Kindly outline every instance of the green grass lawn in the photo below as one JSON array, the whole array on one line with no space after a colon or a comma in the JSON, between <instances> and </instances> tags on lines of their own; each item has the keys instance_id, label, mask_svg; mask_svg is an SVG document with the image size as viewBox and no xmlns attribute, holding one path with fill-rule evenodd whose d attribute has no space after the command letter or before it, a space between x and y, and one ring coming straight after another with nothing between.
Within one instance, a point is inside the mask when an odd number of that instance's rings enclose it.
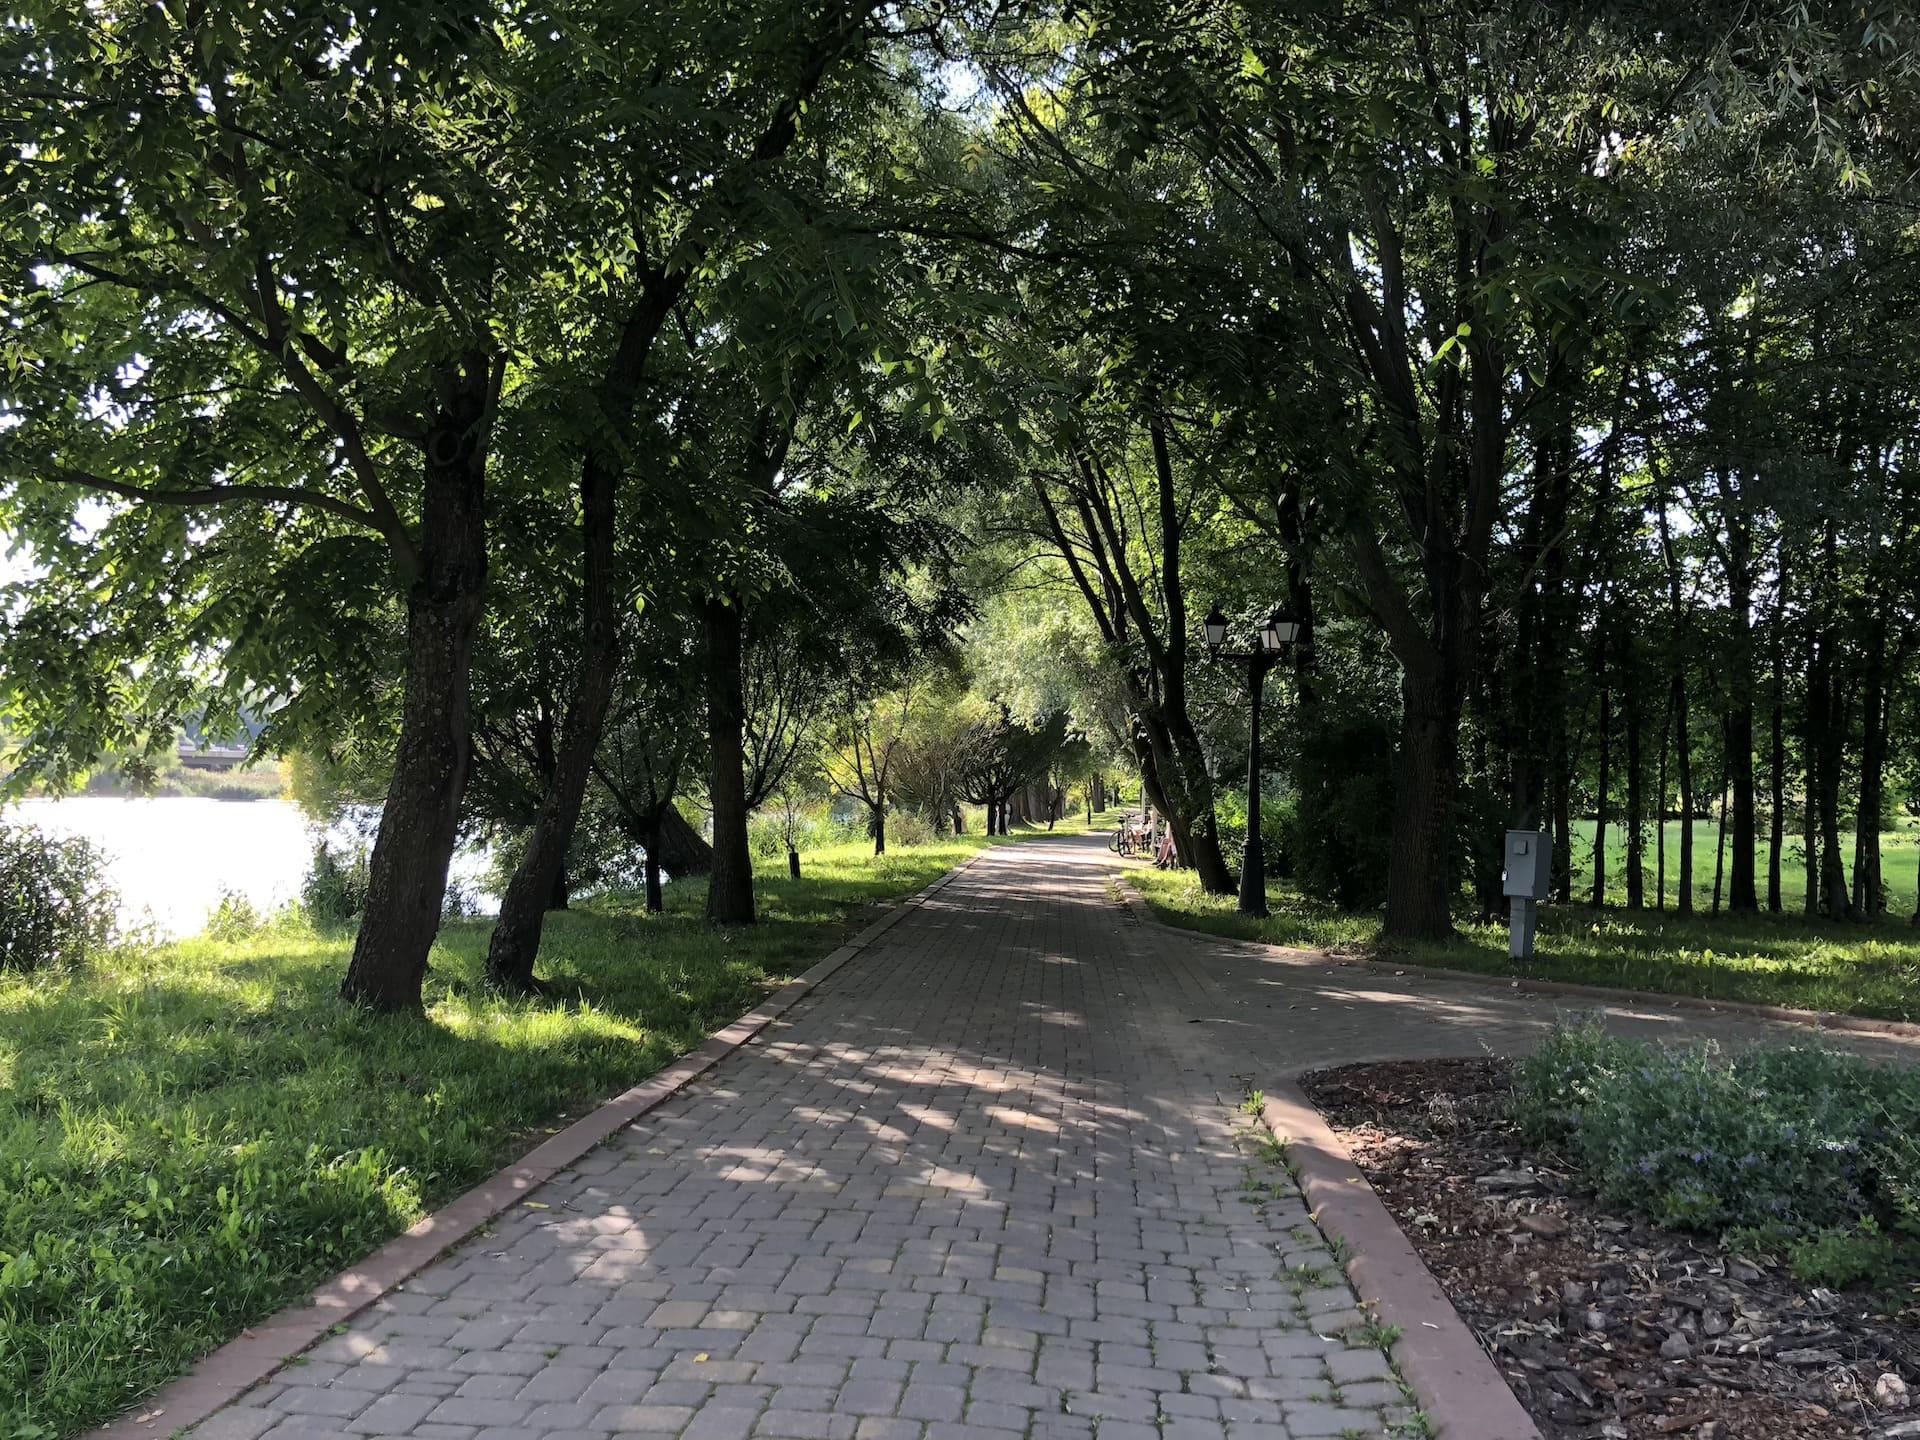
<instances>
[{"instance_id":1,"label":"green grass lawn","mask_svg":"<svg viewBox=\"0 0 1920 1440\"><path fill-rule=\"evenodd\" d=\"M911 894L989 842L978 834L871 857L860 844L807 852L802 882L787 880L784 856L764 863L758 885L764 923L746 930L711 930L698 918L705 891L697 882L669 886L669 913L651 918L634 902L607 899L550 917L540 965L555 994L535 1002L500 1000L480 986L487 924L449 925L433 955L427 1023L352 1014L334 996L351 939L276 928L228 944L202 938L135 953L77 975L0 978L0 1440L66 1435L109 1417L210 1349L365 1253L535 1142L554 1124L649 1075L838 944L874 905Z\"/></svg>"},{"instance_id":2,"label":"green grass lawn","mask_svg":"<svg viewBox=\"0 0 1920 1440\"><path fill-rule=\"evenodd\" d=\"M1521 968L1508 959L1506 926L1461 923L1455 941L1388 948L1381 941L1379 914L1346 914L1277 884L1269 887L1270 920L1254 921L1236 914L1234 898L1204 895L1189 871L1163 872L1139 866L1126 872L1160 918L1173 924L1235 938L1369 954L1505 977L1513 974L1720 999L1735 999L1920 1022L1920 929L1907 924L1905 916L1875 925L1805 920L1794 915L1681 920L1668 913L1543 906L1535 961Z\"/></svg>"},{"instance_id":3,"label":"green grass lawn","mask_svg":"<svg viewBox=\"0 0 1920 1440\"><path fill-rule=\"evenodd\" d=\"M1908 819L1902 827L1881 836L1883 877L1888 892L1890 909L1903 920L1913 914L1920 875L1920 820ZM1693 821L1695 904L1702 909L1711 904L1719 828L1714 821ZM1801 912L1805 897L1804 845L1798 836L1789 832L1782 847L1782 900L1786 911ZM1583 898L1591 898L1594 823L1590 820L1574 822L1574 892ZM1608 897L1617 903L1625 899L1625 835L1616 818L1608 827ZM1679 891L1679 845L1682 823L1668 820L1664 826L1667 850L1666 893L1670 904ZM1756 850L1756 879L1763 905L1766 897L1767 855L1764 817L1761 838ZM1655 834L1650 826L1646 836L1646 894L1650 902L1655 892ZM1840 847L1848 872L1852 873L1854 835L1843 831Z\"/></svg>"}]
</instances>

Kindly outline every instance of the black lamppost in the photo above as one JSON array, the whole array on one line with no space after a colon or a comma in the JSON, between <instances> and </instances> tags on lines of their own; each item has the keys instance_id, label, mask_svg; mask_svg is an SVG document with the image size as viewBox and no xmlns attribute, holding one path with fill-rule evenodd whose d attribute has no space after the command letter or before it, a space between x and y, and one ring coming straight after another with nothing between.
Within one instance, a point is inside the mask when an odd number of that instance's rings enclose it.
<instances>
[{"instance_id":1,"label":"black lamppost","mask_svg":"<svg viewBox=\"0 0 1920 1440\"><path fill-rule=\"evenodd\" d=\"M1230 624L1216 603L1202 625L1210 658L1246 661L1250 699L1249 728L1247 826L1237 906L1240 914L1261 918L1268 917L1261 826L1261 716L1265 678L1287 647L1298 639L1299 623L1283 610L1277 607L1256 632L1257 644L1250 651L1230 652L1223 649Z\"/></svg>"}]
</instances>

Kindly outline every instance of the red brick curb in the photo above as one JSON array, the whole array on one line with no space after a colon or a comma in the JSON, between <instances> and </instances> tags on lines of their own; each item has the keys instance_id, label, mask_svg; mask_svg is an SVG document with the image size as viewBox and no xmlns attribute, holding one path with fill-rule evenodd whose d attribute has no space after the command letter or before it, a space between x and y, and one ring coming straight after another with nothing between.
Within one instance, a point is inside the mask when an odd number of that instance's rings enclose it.
<instances>
[{"instance_id":1,"label":"red brick curb","mask_svg":"<svg viewBox=\"0 0 1920 1440\"><path fill-rule=\"evenodd\" d=\"M1216 934L1169 924L1153 913L1151 903L1129 883L1122 888L1128 907L1160 927L1223 945L1244 947L1303 963L1334 964L1434 980L1479 983L1505 989L1629 1005L1643 1009L1671 1008L1775 1020L1816 1029L1920 1040L1920 1024L1727 999L1720 999L1447 968L1304 948Z\"/></svg>"},{"instance_id":2,"label":"red brick curb","mask_svg":"<svg viewBox=\"0 0 1920 1440\"><path fill-rule=\"evenodd\" d=\"M199 1424L449 1250L610 1137L654 1109L741 1047L988 851L981 850L887 912L819 962L678 1060L554 1134L513 1164L464 1193L315 1290L202 1358L186 1375L162 1388L133 1412L92 1432L100 1440L148 1440Z\"/></svg>"},{"instance_id":3,"label":"red brick curb","mask_svg":"<svg viewBox=\"0 0 1920 1440\"><path fill-rule=\"evenodd\" d=\"M1288 1162L1320 1230L1343 1241L1352 1254L1345 1270L1355 1290L1381 1323L1400 1329L1389 1353L1441 1440L1540 1440L1540 1432L1340 1141L1293 1081L1288 1078L1267 1094L1262 1121L1285 1146Z\"/></svg>"}]
</instances>

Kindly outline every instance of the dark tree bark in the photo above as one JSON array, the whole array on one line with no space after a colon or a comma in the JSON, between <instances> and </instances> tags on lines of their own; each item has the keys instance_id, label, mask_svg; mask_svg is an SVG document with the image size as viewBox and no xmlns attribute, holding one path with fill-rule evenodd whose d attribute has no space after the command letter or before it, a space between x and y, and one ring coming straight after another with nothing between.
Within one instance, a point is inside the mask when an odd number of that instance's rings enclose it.
<instances>
[{"instance_id":1,"label":"dark tree bark","mask_svg":"<svg viewBox=\"0 0 1920 1440\"><path fill-rule=\"evenodd\" d=\"M480 429L485 398L476 391L440 419L426 443L418 574L407 594L405 687L394 767L370 862L366 907L340 994L349 1002L379 1011L420 1013L428 954L441 922L447 872L456 842L460 810L472 764L470 671L473 645L484 602L486 559L484 484L485 458Z\"/></svg>"},{"instance_id":2,"label":"dark tree bark","mask_svg":"<svg viewBox=\"0 0 1920 1440\"><path fill-rule=\"evenodd\" d=\"M1753 684L1744 682L1754 674L1752 633L1753 547L1750 523L1729 511L1727 545L1733 645L1727 659L1728 673L1743 681L1729 686L1726 750L1732 789L1731 857L1727 908L1735 912L1754 912L1759 910L1755 877L1757 834L1755 808Z\"/></svg>"},{"instance_id":3,"label":"dark tree bark","mask_svg":"<svg viewBox=\"0 0 1920 1440\"><path fill-rule=\"evenodd\" d=\"M1105 784L1103 777L1097 771L1093 776L1090 783L1090 805L1093 812L1100 813L1105 811L1107 807Z\"/></svg>"},{"instance_id":4,"label":"dark tree bark","mask_svg":"<svg viewBox=\"0 0 1920 1440\"><path fill-rule=\"evenodd\" d=\"M1852 918L1852 905L1839 839L1840 795L1847 725L1837 677L1839 639L1832 624L1831 596L1837 582L1837 524L1830 518L1826 523L1822 547L1822 574L1818 577L1812 657L1808 677L1808 722L1816 776L1814 801L1819 837L1819 890L1829 919Z\"/></svg>"},{"instance_id":5,"label":"dark tree bark","mask_svg":"<svg viewBox=\"0 0 1920 1440\"><path fill-rule=\"evenodd\" d=\"M1552 871L1550 882L1552 897L1558 903L1570 903L1572 896L1572 801L1573 758L1571 737L1566 715L1562 712L1553 731L1549 779L1550 827L1552 838Z\"/></svg>"},{"instance_id":6,"label":"dark tree bark","mask_svg":"<svg viewBox=\"0 0 1920 1440\"><path fill-rule=\"evenodd\" d=\"M1600 686L1595 837L1593 845L1592 880L1592 905L1597 908L1604 906L1606 893L1606 847L1611 781L1612 692L1607 673L1606 621L1603 614L1596 660L1596 683Z\"/></svg>"},{"instance_id":7,"label":"dark tree bark","mask_svg":"<svg viewBox=\"0 0 1920 1440\"><path fill-rule=\"evenodd\" d=\"M1869 594L1870 615L1861 675L1862 740L1856 809L1853 909L1860 918L1877 919L1885 913L1886 901L1882 873L1880 823L1884 802L1884 771L1887 755L1886 672L1887 637L1884 616L1878 612L1878 602Z\"/></svg>"},{"instance_id":8,"label":"dark tree bark","mask_svg":"<svg viewBox=\"0 0 1920 1440\"><path fill-rule=\"evenodd\" d=\"M1155 615L1141 578L1128 558L1125 506L1114 499L1113 481L1094 453L1076 454L1077 478L1063 489L1077 532L1071 535L1044 477L1032 477L1047 536L1067 567L1102 636L1112 646L1139 644L1145 660L1122 677L1136 724L1132 738L1147 790L1169 827L1183 861L1193 867L1207 893L1230 895L1234 884L1219 844L1208 758L1190 714L1186 671L1189 639L1181 550L1185 517L1177 490L1163 414L1149 401L1144 418L1154 460L1154 535L1158 542L1157 574L1161 614Z\"/></svg>"},{"instance_id":9,"label":"dark tree bark","mask_svg":"<svg viewBox=\"0 0 1920 1440\"><path fill-rule=\"evenodd\" d=\"M1732 767L1730 750L1723 745L1721 778L1719 789L1719 812L1716 836L1716 857L1711 913L1716 916L1721 912L1726 862L1729 805L1728 801ZM1723 724L1723 738L1731 733L1731 724Z\"/></svg>"},{"instance_id":10,"label":"dark tree bark","mask_svg":"<svg viewBox=\"0 0 1920 1440\"><path fill-rule=\"evenodd\" d=\"M1391 833L1387 907L1397 924L1392 933L1401 937L1440 937L1451 933L1451 817L1458 780L1459 700L1441 683L1423 680L1408 671L1402 682L1403 717L1395 783L1396 811Z\"/></svg>"},{"instance_id":11,"label":"dark tree bark","mask_svg":"<svg viewBox=\"0 0 1920 1440\"><path fill-rule=\"evenodd\" d=\"M1630 910L1641 910L1645 904L1645 806L1644 783L1642 675L1632 662L1632 633L1628 631L1625 638L1626 653L1623 662L1627 785L1626 806L1626 903Z\"/></svg>"},{"instance_id":12,"label":"dark tree bark","mask_svg":"<svg viewBox=\"0 0 1920 1440\"><path fill-rule=\"evenodd\" d=\"M549 911L564 911L569 909L571 892L570 878L564 864L555 877L554 887L549 897L548 906Z\"/></svg>"},{"instance_id":13,"label":"dark tree bark","mask_svg":"<svg viewBox=\"0 0 1920 1440\"><path fill-rule=\"evenodd\" d=\"M621 461L595 449L584 462L581 479L583 568L583 620L582 643L551 777L520 862L508 886L489 943L486 978L495 988L514 993L531 993L539 988L533 973L548 903L562 877L610 707L619 668L618 578L615 572L616 501Z\"/></svg>"},{"instance_id":14,"label":"dark tree bark","mask_svg":"<svg viewBox=\"0 0 1920 1440\"><path fill-rule=\"evenodd\" d=\"M709 797L713 815L713 865L710 873L706 915L711 922L726 924L749 924L756 920L744 776L743 633L739 605L714 596L699 606L705 645L710 758Z\"/></svg>"},{"instance_id":15,"label":"dark tree bark","mask_svg":"<svg viewBox=\"0 0 1920 1440\"><path fill-rule=\"evenodd\" d=\"M1803 913L1806 918L1814 918L1820 913L1821 897L1819 874L1819 843L1817 814L1819 782L1811 717L1811 700L1809 696L1803 742L1805 757L1803 782L1804 796L1802 811L1803 876L1804 886Z\"/></svg>"},{"instance_id":16,"label":"dark tree bark","mask_svg":"<svg viewBox=\"0 0 1920 1440\"><path fill-rule=\"evenodd\" d=\"M1684 604L1680 569L1667 515L1668 506L1663 502L1659 509L1659 530L1663 557L1668 578L1672 657L1672 712L1675 741L1675 757L1680 803L1680 821L1676 913L1685 916L1694 913L1694 853L1693 834L1694 800L1692 777L1690 723L1684 642L1681 638L1685 627Z\"/></svg>"},{"instance_id":17,"label":"dark tree bark","mask_svg":"<svg viewBox=\"0 0 1920 1440\"><path fill-rule=\"evenodd\" d=\"M1669 787L1669 755L1673 716L1673 695L1670 688L1663 712L1659 754L1657 789L1653 812L1657 859L1655 898L1655 909L1664 911L1666 904L1666 828Z\"/></svg>"},{"instance_id":18,"label":"dark tree bark","mask_svg":"<svg viewBox=\"0 0 1920 1440\"><path fill-rule=\"evenodd\" d=\"M645 905L648 913L661 913L664 909L662 881L661 843L665 816L672 806L667 805L657 808L649 818L644 844L644 881Z\"/></svg>"},{"instance_id":19,"label":"dark tree bark","mask_svg":"<svg viewBox=\"0 0 1920 1440\"><path fill-rule=\"evenodd\" d=\"M869 807L868 829L874 845L875 856L886 854L886 807L883 805Z\"/></svg>"},{"instance_id":20,"label":"dark tree bark","mask_svg":"<svg viewBox=\"0 0 1920 1440\"><path fill-rule=\"evenodd\" d=\"M1694 909L1694 842L1693 825L1695 809L1687 686L1684 674L1676 671L1673 680L1676 744L1676 765L1680 813L1679 852L1677 859L1677 883L1676 912L1684 916L1692 914Z\"/></svg>"},{"instance_id":21,"label":"dark tree bark","mask_svg":"<svg viewBox=\"0 0 1920 1440\"><path fill-rule=\"evenodd\" d=\"M1769 642L1771 663L1769 780L1770 784L1770 815L1768 857L1767 910L1779 914L1783 910L1782 871L1784 842L1786 753L1784 723L1784 683L1783 630L1787 578L1783 547L1783 555L1778 582L1779 591L1770 628Z\"/></svg>"}]
</instances>

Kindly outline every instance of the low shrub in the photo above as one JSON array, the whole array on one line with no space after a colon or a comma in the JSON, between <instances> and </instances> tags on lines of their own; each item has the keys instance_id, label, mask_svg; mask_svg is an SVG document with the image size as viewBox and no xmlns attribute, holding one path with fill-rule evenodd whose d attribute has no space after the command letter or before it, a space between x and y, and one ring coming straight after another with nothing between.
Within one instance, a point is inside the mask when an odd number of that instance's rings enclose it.
<instances>
[{"instance_id":1,"label":"low shrub","mask_svg":"<svg viewBox=\"0 0 1920 1440\"><path fill-rule=\"evenodd\" d=\"M26 972L79 966L107 950L115 939L119 897L106 878L106 860L98 848L84 838L49 835L29 826L0 825L0 971Z\"/></svg>"},{"instance_id":2,"label":"low shrub","mask_svg":"<svg viewBox=\"0 0 1920 1440\"><path fill-rule=\"evenodd\" d=\"M301 907L315 926L323 928L349 923L361 914L365 906L369 881L370 853L365 847L337 848L324 837L316 842L313 859L302 886Z\"/></svg>"},{"instance_id":3,"label":"low shrub","mask_svg":"<svg viewBox=\"0 0 1920 1440\"><path fill-rule=\"evenodd\" d=\"M897 810L889 813L887 820L887 839L889 846L917 847L932 843L938 838L926 817L918 812L909 810Z\"/></svg>"},{"instance_id":4,"label":"low shrub","mask_svg":"<svg viewBox=\"0 0 1920 1440\"><path fill-rule=\"evenodd\" d=\"M1756 1049L1727 1057L1708 1047L1662 1048L1621 1040L1590 1024L1558 1027L1518 1069L1515 1101L1517 1118L1533 1137L1565 1149L1608 1202L1632 1206L1671 1226L1717 1234L1761 1234L1789 1246L1841 1230L1858 1242L1861 1224L1916 1226L1913 1135L1920 1122L1920 1075L1827 1050L1797 1047ZM1824 1243L1827 1261L1838 1257L1840 1242L1830 1236ZM1817 1245L1806 1263L1823 1264Z\"/></svg>"}]
</instances>

